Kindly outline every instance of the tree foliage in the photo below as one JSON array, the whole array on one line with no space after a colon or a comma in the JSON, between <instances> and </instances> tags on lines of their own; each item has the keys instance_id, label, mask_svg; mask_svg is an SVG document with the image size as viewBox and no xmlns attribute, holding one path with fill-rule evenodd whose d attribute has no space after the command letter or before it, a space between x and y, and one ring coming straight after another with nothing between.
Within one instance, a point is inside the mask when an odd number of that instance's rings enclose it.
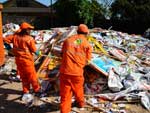
<instances>
[{"instance_id":1,"label":"tree foliage","mask_svg":"<svg viewBox=\"0 0 150 113\"><path fill-rule=\"evenodd\" d=\"M142 33L149 27L150 23L150 0L116 0L112 5L111 12L112 10L112 21L114 22L113 25L117 27L115 28L122 29L127 32Z\"/></svg>"},{"instance_id":2,"label":"tree foliage","mask_svg":"<svg viewBox=\"0 0 150 113\"><path fill-rule=\"evenodd\" d=\"M53 4L51 8L55 11L53 15L49 16L41 17L43 18L38 17L35 24L40 27L38 28L44 28L64 26L78 25L81 23L87 24L90 27L100 27L106 29L108 29L112 25L112 29L125 32L132 33L140 34L144 33L145 30L150 27L150 0L101 0L101 3L100 0L56 0L55 4ZM49 21L49 24L42 24L44 23L48 23ZM108 18L106 17L110 17L110 19ZM50 25L52 26L47 26Z\"/></svg>"},{"instance_id":3,"label":"tree foliage","mask_svg":"<svg viewBox=\"0 0 150 113\"><path fill-rule=\"evenodd\" d=\"M98 20L104 18L104 10L101 5L96 1L98 0L57 0L56 5L55 3L55 8L58 19L59 24L63 26L74 25L79 25L77 24L82 23L86 24L91 27L96 24L94 24L94 22L98 23Z\"/></svg>"},{"instance_id":4,"label":"tree foliage","mask_svg":"<svg viewBox=\"0 0 150 113\"><path fill-rule=\"evenodd\" d=\"M96 26L101 26L103 22L105 19L105 15L106 11L104 7L100 4L96 1L98 0L92 0L92 6L93 20L93 25Z\"/></svg>"},{"instance_id":5,"label":"tree foliage","mask_svg":"<svg viewBox=\"0 0 150 113\"><path fill-rule=\"evenodd\" d=\"M93 24L93 14L91 6L92 6L90 2L87 0L76 0L75 8L76 6L77 10L76 11L79 16L79 20L82 22L83 20L83 23L87 24L91 24L89 25Z\"/></svg>"}]
</instances>

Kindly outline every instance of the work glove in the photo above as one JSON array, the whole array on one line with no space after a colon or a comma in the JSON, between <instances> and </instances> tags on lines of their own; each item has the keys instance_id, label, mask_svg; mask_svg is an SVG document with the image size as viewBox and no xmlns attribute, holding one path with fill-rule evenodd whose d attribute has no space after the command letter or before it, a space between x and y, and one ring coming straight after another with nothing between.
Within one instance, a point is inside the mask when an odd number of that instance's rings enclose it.
<instances>
[{"instance_id":1,"label":"work glove","mask_svg":"<svg viewBox=\"0 0 150 113\"><path fill-rule=\"evenodd\" d=\"M87 60L87 65L88 65L92 62L90 60Z\"/></svg>"},{"instance_id":2,"label":"work glove","mask_svg":"<svg viewBox=\"0 0 150 113\"><path fill-rule=\"evenodd\" d=\"M40 56L42 56L42 52L39 50L38 49L35 53L35 55Z\"/></svg>"},{"instance_id":3,"label":"work glove","mask_svg":"<svg viewBox=\"0 0 150 113\"><path fill-rule=\"evenodd\" d=\"M8 51L8 55L10 56L14 56L13 50L11 46L10 45L10 44L4 42L5 49Z\"/></svg>"},{"instance_id":4,"label":"work glove","mask_svg":"<svg viewBox=\"0 0 150 113\"><path fill-rule=\"evenodd\" d=\"M8 51L12 49L13 48L9 45L11 44L5 43L4 44L5 47Z\"/></svg>"}]
</instances>

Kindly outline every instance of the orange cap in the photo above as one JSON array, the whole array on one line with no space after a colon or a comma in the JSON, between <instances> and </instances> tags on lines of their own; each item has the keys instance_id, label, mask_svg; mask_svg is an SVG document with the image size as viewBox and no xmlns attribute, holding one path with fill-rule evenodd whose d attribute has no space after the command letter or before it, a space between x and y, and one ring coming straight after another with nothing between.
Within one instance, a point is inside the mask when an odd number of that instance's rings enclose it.
<instances>
[{"instance_id":1,"label":"orange cap","mask_svg":"<svg viewBox=\"0 0 150 113\"><path fill-rule=\"evenodd\" d=\"M20 29L16 32L21 32L21 30L26 29L34 29L34 26L33 26L26 22L24 22L20 25Z\"/></svg>"},{"instance_id":2,"label":"orange cap","mask_svg":"<svg viewBox=\"0 0 150 113\"><path fill-rule=\"evenodd\" d=\"M20 27L22 29L34 29L34 26L33 26L26 22L23 22Z\"/></svg>"},{"instance_id":3,"label":"orange cap","mask_svg":"<svg viewBox=\"0 0 150 113\"><path fill-rule=\"evenodd\" d=\"M78 31L81 32L85 33L89 33L89 31L88 27L84 24L80 24L78 27Z\"/></svg>"}]
</instances>

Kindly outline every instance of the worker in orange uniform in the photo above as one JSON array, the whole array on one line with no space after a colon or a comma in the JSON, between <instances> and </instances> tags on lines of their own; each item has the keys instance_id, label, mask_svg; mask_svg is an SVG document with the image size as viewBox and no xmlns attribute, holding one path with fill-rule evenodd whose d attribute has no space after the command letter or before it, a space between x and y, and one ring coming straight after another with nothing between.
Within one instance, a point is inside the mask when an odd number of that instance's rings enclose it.
<instances>
[{"instance_id":1,"label":"worker in orange uniform","mask_svg":"<svg viewBox=\"0 0 150 113\"><path fill-rule=\"evenodd\" d=\"M36 53L34 54L39 55L40 52L36 49L35 42L35 40L30 35L30 30L35 28L29 24L30 23L24 22L20 25L20 29L17 31L12 35L10 35L4 38L3 39L5 47L10 47L8 46L11 42L13 45L13 46L12 50L15 57L15 59L17 67L17 71L19 72L21 80L22 80L23 93L26 94L30 92L30 86L31 84L33 89L35 93L35 94L39 94L40 90L40 85L37 77L35 68L34 63L33 53Z\"/></svg>"},{"instance_id":2,"label":"worker in orange uniform","mask_svg":"<svg viewBox=\"0 0 150 113\"><path fill-rule=\"evenodd\" d=\"M60 92L61 100L60 107L61 113L68 113L71 111L71 107L72 101L71 101L73 94L80 108L83 108L85 104L84 99L84 90L83 86L84 82L83 71L84 66L86 65L91 58L92 47L91 47L86 38L86 36L89 32L88 27L84 24L80 24L78 27L77 34L74 35L66 39L63 44L62 51L62 63L60 67Z\"/></svg>"}]
</instances>

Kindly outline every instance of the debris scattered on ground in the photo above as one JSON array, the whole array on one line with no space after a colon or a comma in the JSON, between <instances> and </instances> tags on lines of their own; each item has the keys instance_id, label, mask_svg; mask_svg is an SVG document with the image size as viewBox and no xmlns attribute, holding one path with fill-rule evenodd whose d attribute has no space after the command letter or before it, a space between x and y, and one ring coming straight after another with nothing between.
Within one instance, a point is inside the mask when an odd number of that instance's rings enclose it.
<instances>
[{"instance_id":1,"label":"debris scattered on ground","mask_svg":"<svg viewBox=\"0 0 150 113\"><path fill-rule=\"evenodd\" d=\"M85 80L85 93L85 97L88 108L92 108L92 110L97 110L106 113L126 113L126 110L130 109L129 103L140 103L143 107L150 111L150 92L149 94L150 86L150 40L146 39L139 35L134 35L112 30L107 30L99 28L92 28L89 33L88 40L93 48L92 59L89 65L86 66L84 74ZM44 30L32 31L31 35L35 38L37 48L42 51L43 55L39 57L35 56L35 64L37 71L45 97L38 99L41 101L40 106L44 105L47 103L60 104L55 101L49 101L50 95L59 96L59 76L58 72L61 61L60 51L64 40L69 36L76 33L76 26L70 26L72 27L58 28L54 28L50 30ZM16 67L13 56L9 56L8 52L7 50L5 65L2 66L0 70L1 74L12 75L12 70L16 70ZM4 36L8 35L12 33L12 28L14 25L17 30L17 25L11 23L9 27L4 26ZM79 112L77 109L73 112Z\"/></svg>"}]
</instances>

